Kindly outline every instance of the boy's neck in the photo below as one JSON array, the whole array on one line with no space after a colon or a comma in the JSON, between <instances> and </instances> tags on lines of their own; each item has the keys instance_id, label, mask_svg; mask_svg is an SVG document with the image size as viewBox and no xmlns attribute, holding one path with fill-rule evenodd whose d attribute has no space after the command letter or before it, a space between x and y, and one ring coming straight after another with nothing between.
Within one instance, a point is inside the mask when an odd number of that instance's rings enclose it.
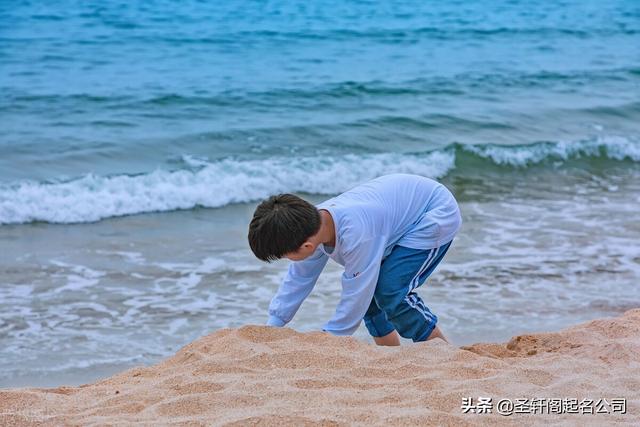
<instances>
[{"instance_id":1,"label":"boy's neck","mask_svg":"<svg viewBox=\"0 0 640 427\"><path fill-rule=\"evenodd\" d=\"M327 246L335 247L335 225L333 219L331 215L327 210L321 209L319 211L321 218L321 224L319 232L317 233L319 238L320 243Z\"/></svg>"}]
</instances>

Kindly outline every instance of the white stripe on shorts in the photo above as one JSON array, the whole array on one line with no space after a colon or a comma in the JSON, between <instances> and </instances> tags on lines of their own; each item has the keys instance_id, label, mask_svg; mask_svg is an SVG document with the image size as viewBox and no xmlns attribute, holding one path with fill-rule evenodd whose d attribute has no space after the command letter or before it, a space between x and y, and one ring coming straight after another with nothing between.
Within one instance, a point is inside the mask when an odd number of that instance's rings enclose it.
<instances>
[{"instance_id":1,"label":"white stripe on shorts","mask_svg":"<svg viewBox=\"0 0 640 427\"><path fill-rule=\"evenodd\" d=\"M421 305L426 309L424 310L418 306L417 300L415 295L406 295L405 300L410 306L415 309L422 314L425 319L430 322L434 320L432 316L431 316L429 312L423 304Z\"/></svg>"},{"instance_id":2,"label":"white stripe on shorts","mask_svg":"<svg viewBox=\"0 0 640 427\"><path fill-rule=\"evenodd\" d=\"M409 291L410 292L417 287L419 278L429 267L432 262L437 258L436 256L439 250L439 247L431 249L431 250L425 261L418 271L418 272L411 281Z\"/></svg>"}]
</instances>

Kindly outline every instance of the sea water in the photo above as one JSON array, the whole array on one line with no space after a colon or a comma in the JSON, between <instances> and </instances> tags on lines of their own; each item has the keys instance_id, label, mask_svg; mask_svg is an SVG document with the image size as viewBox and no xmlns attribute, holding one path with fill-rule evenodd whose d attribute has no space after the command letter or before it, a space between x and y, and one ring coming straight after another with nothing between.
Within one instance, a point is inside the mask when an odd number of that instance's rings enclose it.
<instances>
[{"instance_id":1,"label":"sea water","mask_svg":"<svg viewBox=\"0 0 640 427\"><path fill-rule=\"evenodd\" d=\"M246 242L247 225L257 201L276 192L295 192L317 202L374 177L391 172L415 173L441 180L458 198L465 224L440 268L419 291L440 320L441 328L455 344L505 340L518 333L561 328L577 322L617 314L640 304L640 4L635 1L368 2L364 1L146 2L59 1L49 4L21 1L0 3L0 386L78 384L136 365L154 363L198 337L221 328L265 322L267 307L288 263L263 264L253 257ZM317 330L331 316L340 295L340 268L330 264L291 325L298 330ZM369 340L362 326L356 336Z\"/></svg>"}]
</instances>

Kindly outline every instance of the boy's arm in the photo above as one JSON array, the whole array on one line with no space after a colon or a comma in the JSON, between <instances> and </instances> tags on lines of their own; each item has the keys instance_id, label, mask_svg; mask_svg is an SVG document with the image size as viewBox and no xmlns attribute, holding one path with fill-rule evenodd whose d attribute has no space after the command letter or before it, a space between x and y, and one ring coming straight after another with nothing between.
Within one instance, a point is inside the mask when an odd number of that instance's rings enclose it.
<instances>
[{"instance_id":1,"label":"boy's arm","mask_svg":"<svg viewBox=\"0 0 640 427\"><path fill-rule=\"evenodd\" d=\"M289 266L288 271L276 294L271 301L269 308L269 318L267 322L267 326L276 326L281 327L288 323L293 317L302 303L310 293L327 262L328 256L318 248L310 257L301 261L292 262Z\"/></svg>"},{"instance_id":2,"label":"boy's arm","mask_svg":"<svg viewBox=\"0 0 640 427\"><path fill-rule=\"evenodd\" d=\"M376 286L386 242L382 237L372 237L357 243L354 248L344 254L345 266L345 271L342 276L342 290L341 299L331 320L327 322L323 330L336 335L352 335L360 324L372 300Z\"/></svg>"}]
</instances>

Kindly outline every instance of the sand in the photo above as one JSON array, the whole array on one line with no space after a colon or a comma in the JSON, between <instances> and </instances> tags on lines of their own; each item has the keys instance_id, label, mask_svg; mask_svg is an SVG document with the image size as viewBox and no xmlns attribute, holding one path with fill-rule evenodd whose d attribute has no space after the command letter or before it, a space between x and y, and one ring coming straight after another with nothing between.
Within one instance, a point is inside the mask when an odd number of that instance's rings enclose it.
<instances>
[{"instance_id":1,"label":"sand","mask_svg":"<svg viewBox=\"0 0 640 427\"><path fill-rule=\"evenodd\" d=\"M172 357L154 366L135 368L95 383L74 387L16 389L0 391L0 425L256 425L334 426L341 425L611 425L640 425L640 309L634 309L617 318L596 320L557 332L522 335L502 344L480 344L459 348L438 340L392 348L377 347L350 337L337 337L318 332L299 333L292 330L253 326L220 330L189 344ZM465 413L460 406L466 398L492 397L492 413ZM520 412L509 416L496 413L499 399L531 399L518 407ZM594 399L592 405L586 400L576 408L580 413L550 414L562 399ZM612 399L626 398L626 414L613 413ZM605 408L608 413L581 414L590 407L594 410ZM535 399L546 399L550 409L530 402ZM596 407L597 399L607 399L607 406ZM540 408L545 414L532 414L531 406ZM570 410L577 410L568 400Z\"/></svg>"}]
</instances>

